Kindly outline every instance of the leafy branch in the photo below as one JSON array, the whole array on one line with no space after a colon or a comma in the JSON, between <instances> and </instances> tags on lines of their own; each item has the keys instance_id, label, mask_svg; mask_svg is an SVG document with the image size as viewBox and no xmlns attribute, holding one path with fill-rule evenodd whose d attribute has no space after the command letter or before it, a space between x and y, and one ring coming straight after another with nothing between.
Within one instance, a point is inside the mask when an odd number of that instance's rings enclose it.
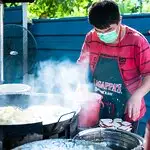
<instances>
[{"instance_id":1,"label":"leafy branch","mask_svg":"<svg viewBox=\"0 0 150 150\"><path fill-rule=\"evenodd\" d=\"M35 18L58 18L62 17L81 16L87 16L88 12L88 7L94 2L98 0L64 0L66 1L58 0L35 0L35 2L28 5L28 16L30 19ZM150 12L150 0L114 0L118 3L120 10L120 11L122 14L129 13L137 13L146 12ZM4 6L6 7L10 7L19 5L21 4L19 4L11 3L13 4L8 4Z\"/></svg>"}]
</instances>

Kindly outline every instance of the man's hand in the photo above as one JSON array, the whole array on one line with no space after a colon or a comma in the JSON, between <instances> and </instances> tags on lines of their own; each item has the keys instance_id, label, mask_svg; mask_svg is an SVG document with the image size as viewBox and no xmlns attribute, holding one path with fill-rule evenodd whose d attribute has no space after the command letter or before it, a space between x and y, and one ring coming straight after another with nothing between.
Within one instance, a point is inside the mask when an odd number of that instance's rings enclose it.
<instances>
[{"instance_id":1,"label":"man's hand","mask_svg":"<svg viewBox=\"0 0 150 150\"><path fill-rule=\"evenodd\" d=\"M150 75L149 75L145 77L144 78L142 84L134 93L128 101L126 106L125 113L127 113L130 119L134 121L136 121L138 118L140 114L141 102L142 98L150 91Z\"/></svg>"},{"instance_id":2,"label":"man's hand","mask_svg":"<svg viewBox=\"0 0 150 150\"><path fill-rule=\"evenodd\" d=\"M129 100L128 100L125 111L125 115L127 113L129 118L134 121L135 121L139 118L140 114L141 104L142 96L139 94L141 93L135 92L135 94L133 94Z\"/></svg>"}]
</instances>

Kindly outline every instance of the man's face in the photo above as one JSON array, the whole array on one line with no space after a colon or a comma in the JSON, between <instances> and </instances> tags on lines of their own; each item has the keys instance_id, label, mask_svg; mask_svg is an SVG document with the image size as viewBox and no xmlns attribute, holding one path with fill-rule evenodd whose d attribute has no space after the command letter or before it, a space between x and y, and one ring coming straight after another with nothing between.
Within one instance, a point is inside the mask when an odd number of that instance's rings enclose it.
<instances>
[{"instance_id":1,"label":"man's face","mask_svg":"<svg viewBox=\"0 0 150 150\"><path fill-rule=\"evenodd\" d=\"M110 27L109 27L105 29L99 29L95 27L95 31L98 33L105 33L110 32L116 30L117 34L119 34L120 28L120 23L116 24L111 24Z\"/></svg>"},{"instance_id":2,"label":"man's face","mask_svg":"<svg viewBox=\"0 0 150 150\"><path fill-rule=\"evenodd\" d=\"M120 30L120 23L118 24L111 24L110 27L109 27L105 29L101 29L95 28L95 30L100 40L104 42L105 43L109 43L107 44L114 43L117 41L117 40L119 36L118 37Z\"/></svg>"}]
</instances>

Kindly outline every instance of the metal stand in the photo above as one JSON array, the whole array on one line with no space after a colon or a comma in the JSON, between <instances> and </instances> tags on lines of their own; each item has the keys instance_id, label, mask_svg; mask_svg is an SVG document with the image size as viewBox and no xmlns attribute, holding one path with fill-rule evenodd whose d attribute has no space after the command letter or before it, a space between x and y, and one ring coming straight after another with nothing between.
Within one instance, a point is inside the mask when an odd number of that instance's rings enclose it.
<instances>
[{"instance_id":1,"label":"metal stand","mask_svg":"<svg viewBox=\"0 0 150 150\"><path fill-rule=\"evenodd\" d=\"M3 23L4 25L3 21L4 7L4 6L0 1L0 83L1 85L4 81L4 64L3 59L4 61L4 50L3 46L4 47L3 45L4 41L3 43L4 39L3 31L4 33L3 28L4 28L3 25L4 27Z\"/></svg>"},{"instance_id":2,"label":"metal stand","mask_svg":"<svg viewBox=\"0 0 150 150\"><path fill-rule=\"evenodd\" d=\"M26 83L27 83L28 79L28 73L27 75L28 69L28 34L25 29L24 31L23 29L23 74L24 74L23 78L23 82ZM22 15L23 19L23 26L26 30L28 28L27 24L28 26L27 17L27 3L22 3L23 17Z\"/></svg>"}]
</instances>

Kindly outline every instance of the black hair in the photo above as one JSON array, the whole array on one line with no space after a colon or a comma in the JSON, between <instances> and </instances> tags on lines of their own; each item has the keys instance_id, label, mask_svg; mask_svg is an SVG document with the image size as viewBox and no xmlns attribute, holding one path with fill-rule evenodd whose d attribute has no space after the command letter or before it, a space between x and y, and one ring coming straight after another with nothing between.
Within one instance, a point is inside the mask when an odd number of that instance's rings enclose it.
<instances>
[{"instance_id":1,"label":"black hair","mask_svg":"<svg viewBox=\"0 0 150 150\"><path fill-rule=\"evenodd\" d=\"M89 23L99 29L105 29L109 27L110 27L111 24L118 24L120 20L120 13L118 5L112 0L102 0L104 1L99 1L92 4L92 5L89 9Z\"/></svg>"}]
</instances>

